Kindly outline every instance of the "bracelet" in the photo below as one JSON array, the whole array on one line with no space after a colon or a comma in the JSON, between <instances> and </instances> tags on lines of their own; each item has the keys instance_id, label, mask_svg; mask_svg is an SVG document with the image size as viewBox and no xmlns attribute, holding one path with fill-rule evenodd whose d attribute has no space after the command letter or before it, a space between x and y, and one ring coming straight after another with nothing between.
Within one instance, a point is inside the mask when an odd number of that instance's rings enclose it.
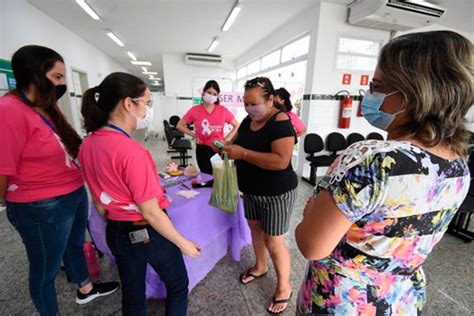
<instances>
[{"instance_id":1,"label":"bracelet","mask_svg":"<svg viewBox=\"0 0 474 316\"><path fill-rule=\"evenodd\" d=\"M248 152L249 151L245 150L243 160L245 160L248 154Z\"/></svg>"}]
</instances>

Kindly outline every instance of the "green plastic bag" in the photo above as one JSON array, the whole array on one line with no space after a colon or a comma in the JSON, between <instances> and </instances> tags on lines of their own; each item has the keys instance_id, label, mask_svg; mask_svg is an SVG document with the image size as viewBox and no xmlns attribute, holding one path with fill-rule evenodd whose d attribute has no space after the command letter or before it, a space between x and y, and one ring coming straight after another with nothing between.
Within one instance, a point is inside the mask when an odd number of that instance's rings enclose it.
<instances>
[{"instance_id":1,"label":"green plastic bag","mask_svg":"<svg viewBox=\"0 0 474 316\"><path fill-rule=\"evenodd\" d=\"M229 213L234 214L237 209L238 198L239 194L236 169L235 165L231 166L230 162L226 153L224 155L223 165L222 168L217 168L213 167L213 174L214 180L211 198L209 204Z\"/></svg>"}]
</instances>

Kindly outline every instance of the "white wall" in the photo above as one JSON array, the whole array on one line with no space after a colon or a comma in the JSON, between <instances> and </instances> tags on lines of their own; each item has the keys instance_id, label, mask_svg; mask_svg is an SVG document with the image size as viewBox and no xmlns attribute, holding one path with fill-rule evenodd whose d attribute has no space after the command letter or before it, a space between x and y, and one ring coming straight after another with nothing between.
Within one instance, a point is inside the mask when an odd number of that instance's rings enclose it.
<instances>
[{"instance_id":1,"label":"white wall","mask_svg":"<svg viewBox=\"0 0 474 316\"><path fill-rule=\"evenodd\" d=\"M184 54L163 54L163 62L165 90L165 95L172 97L177 97L178 99L173 107L173 102L167 102L166 106L162 106L162 118L167 119L172 115L178 115L182 117L192 105L192 100L179 100L179 98L188 98L193 97L193 89L192 85L193 79L203 79L208 80L213 79L218 81L222 80L235 82L235 69L233 61L224 61L223 67L210 67L189 65L184 63Z\"/></svg>"},{"instance_id":2,"label":"white wall","mask_svg":"<svg viewBox=\"0 0 474 316\"><path fill-rule=\"evenodd\" d=\"M346 22L347 12L347 7L341 4L321 3L321 13L319 23L319 30L317 40L316 60L314 72L314 79L312 93L319 94L335 94L338 90L345 89L349 90L353 94L357 94L360 88L367 89L367 86L360 86L360 74L369 75L371 79L373 73L370 71L354 71L340 70L336 69L335 65L338 37L342 35L351 37L376 41L383 41L384 44L388 42L390 38L390 31L365 28L352 25ZM342 85L342 77L344 73L352 73L352 78L351 85Z\"/></svg>"},{"instance_id":3,"label":"white wall","mask_svg":"<svg viewBox=\"0 0 474 316\"><path fill-rule=\"evenodd\" d=\"M472 32L467 32L459 30L439 24L434 24L429 26L428 26L408 31L404 32L397 32L396 35L397 36L410 33L419 32L437 31L442 30L448 30L456 32L464 36L470 40L472 42L474 42L474 29L472 29Z\"/></svg>"},{"instance_id":4,"label":"white wall","mask_svg":"<svg viewBox=\"0 0 474 316\"><path fill-rule=\"evenodd\" d=\"M311 26L318 17L319 3L311 8L303 12L289 21L279 28L275 30L272 34L261 41L253 47L239 56L235 61L236 69L246 64L255 59L264 55L307 32L311 29Z\"/></svg>"},{"instance_id":5,"label":"white wall","mask_svg":"<svg viewBox=\"0 0 474 316\"><path fill-rule=\"evenodd\" d=\"M71 31L55 21L45 14L31 5L25 0L1 0L0 5L0 57L6 59L10 60L14 52L19 48L28 44L36 44L49 47L60 53L65 60L67 71L67 82L69 86L69 91L72 91L72 76L71 67L87 73L89 86L92 87L100 83L105 76L112 72L118 71L129 72L111 58L98 49L81 38ZM69 119L75 128L80 131L80 109L76 106L72 106L71 112L73 117ZM76 104L72 97L67 100L62 100L66 105Z\"/></svg>"},{"instance_id":6,"label":"white wall","mask_svg":"<svg viewBox=\"0 0 474 316\"><path fill-rule=\"evenodd\" d=\"M4 1L2 0L0 0L0 58L6 59L3 53L3 42L4 32L5 28L3 24L5 19L4 16Z\"/></svg>"}]
</instances>

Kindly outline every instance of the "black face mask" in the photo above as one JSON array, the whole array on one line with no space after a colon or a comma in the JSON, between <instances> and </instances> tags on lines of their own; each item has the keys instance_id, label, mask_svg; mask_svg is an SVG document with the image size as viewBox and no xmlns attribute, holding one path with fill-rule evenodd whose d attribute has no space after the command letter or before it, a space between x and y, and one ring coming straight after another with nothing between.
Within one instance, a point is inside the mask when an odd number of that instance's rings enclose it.
<instances>
[{"instance_id":1,"label":"black face mask","mask_svg":"<svg viewBox=\"0 0 474 316\"><path fill-rule=\"evenodd\" d=\"M59 100L65 93L67 89L67 86L65 85L57 85L55 86L56 94L56 100Z\"/></svg>"}]
</instances>

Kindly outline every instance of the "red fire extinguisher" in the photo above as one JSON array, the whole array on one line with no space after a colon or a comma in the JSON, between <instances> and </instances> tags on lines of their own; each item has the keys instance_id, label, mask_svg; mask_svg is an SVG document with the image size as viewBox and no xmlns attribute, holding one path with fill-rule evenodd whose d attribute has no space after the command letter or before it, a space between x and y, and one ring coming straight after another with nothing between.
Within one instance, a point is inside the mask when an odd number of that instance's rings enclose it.
<instances>
[{"instance_id":1,"label":"red fire extinguisher","mask_svg":"<svg viewBox=\"0 0 474 316\"><path fill-rule=\"evenodd\" d=\"M98 261L97 257L97 253L94 246L93 246L92 242L86 241L84 244L84 255L87 266L88 271L91 278L94 279L98 278L100 275L100 270Z\"/></svg>"},{"instance_id":2,"label":"red fire extinguisher","mask_svg":"<svg viewBox=\"0 0 474 316\"><path fill-rule=\"evenodd\" d=\"M358 117L362 117L364 116L362 110L362 104L363 98L365 94L365 90L361 89L359 91L360 100L358 108L357 115Z\"/></svg>"},{"instance_id":3,"label":"red fire extinguisher","mask_svg":"<svg viewBox=\"0 0 474 316\"><path fill-rule=\"evenodd\" d=\"M342 128L346 129L350 128L350 124L352 111L352 105L353 99L349 92L347 90L343 90L339 92L335 95L339 95L339 93L343 92L347 93L341 101L340 109L339 122L339 128Z\"/></svg>"}]
</instances>

